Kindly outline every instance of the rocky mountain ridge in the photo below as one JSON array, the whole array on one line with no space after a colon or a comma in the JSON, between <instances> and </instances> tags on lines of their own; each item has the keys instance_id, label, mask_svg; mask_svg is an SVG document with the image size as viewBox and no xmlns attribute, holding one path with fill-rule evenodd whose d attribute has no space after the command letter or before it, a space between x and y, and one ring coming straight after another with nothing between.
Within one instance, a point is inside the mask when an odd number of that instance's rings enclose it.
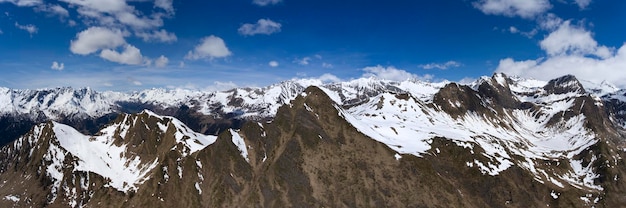
<instances>
[{"instance_id":1,"label":"rocky mountain ridge","mask_svg":"<svg viewBox=\"0 0 626 208\"><path fill-rule=\"evenodd\" d=\"M571 207L615 207L625 203L624 129L620 122L617 91L598 96L598 90L586 88L572 75L545 82L507 77L501 73L466 85L451 83L432 84L413 81L395 83L374 79L364 79L351 82L309 87L299 92L277 94L293 97L278 107L272 117L262 120L249 119L235 129L226 129L215 136L198 133L177 117L161 116L148 110L133 114L122 114L90 137L66 125L52 121L35 126L26 134L0 150L3 160L0 166L0 203L9 206L114 206L134 207L182 205L192 207L248 207L252 206L275 207L293 206L370 207L400 206L421 207L530 207L544 206ZM239 97L247 90L233 90L243 104L260 100L249 95ZM97 149L102 151L85 153L83 149Z\"/></svg>"},{"instance_id":2,"label":"rocky mountain ridge","mask_svg":"<svg viewBox=\"0 0 626 208\"><path fill-rule=\"evenodd\" d=\"M0 145L13 140L28 131L32 125L50 120L68 124L86 134L92 134L97 132L99 128L116 118L120 113L136 113L148 109L162 115L174 116L189 124L196 131L206 134L214 135L229 128L239 128L243 120L265 121L272 118L280 106L288 103L308 86L322 86L333 91L337 101L345 105L356 104L382 91L413 91L417 95L423 94L427 97L444 84L440 83L428 83L415 80L408 80L404 82L397 82L382 80L372 77L337 83L324 83L319 80L291 80L262 88L238 88L220 92L211 92L184 90L180 89L174 90L154 89L131 93L107 92L98 92L88 88L77 89L63 88L36 90L16 90L0 87L0 127L6 127L0 131L4 133L0 137Z\"/></svg>"}]
</instances>

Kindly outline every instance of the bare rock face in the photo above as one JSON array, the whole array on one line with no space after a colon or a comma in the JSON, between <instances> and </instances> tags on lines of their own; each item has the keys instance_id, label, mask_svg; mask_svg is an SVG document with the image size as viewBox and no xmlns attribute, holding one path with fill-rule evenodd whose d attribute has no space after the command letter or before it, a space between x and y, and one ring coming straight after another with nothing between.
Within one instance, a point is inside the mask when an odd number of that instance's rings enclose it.
<instances>
[{"instance_id":1,"label":"bare rock face","mask_svg":"<svg viewBox=\"0 0 626 208\"><path fill-rule=\"evenodd\" d=\"M623 161L623 129L614 115L618 108L587 92L573 75L553 80L542 86L524 86L520 80L499 74L479 80L473 87L451 83L442 86L430 95L422 92L429 87L413 82L395 87L376 80L362 80L353 86L366 86L360 91L344 90L342 85L309 87L299 92L288 91L294 98L277 108L274 117L219 124L207 117L202 117L190 108L164 108L159 111L173 116L162 116L148 110L130 114L121 114L90 135L64 124L52 121L36 125L18 139L0 149L0 207L441 207L619 207L626 203L626 166ZM248 101L238 96L253 90L232 92L231 105L245 106ZM203 134L209 124L221 129L216 136Z\"/></svg>"}]
</instances>

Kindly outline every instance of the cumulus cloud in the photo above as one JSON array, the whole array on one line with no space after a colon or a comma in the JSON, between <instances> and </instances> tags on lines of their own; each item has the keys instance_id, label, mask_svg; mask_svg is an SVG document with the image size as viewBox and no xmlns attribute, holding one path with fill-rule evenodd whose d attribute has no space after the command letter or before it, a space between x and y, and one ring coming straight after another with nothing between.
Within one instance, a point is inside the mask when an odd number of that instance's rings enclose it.
<instances>
[{"instance_id":1,"label":"cumulus cloud","mask_svg":"<svg viewBox=\"0 0 626 208\"><path fill-rule=\"evenodd\" d=\"M144 62L144 58L141 54L140 50L132 45L129 44L124 47L124 49L121 53L117 51L109 49L105 49L101 51L100 56L101 58L114 62L123 64L134 65L139 65L143 63Z\"/></svg>"},{"instance_id":2,"label":"cumulus cloud","mask_svg":"<svg viewBox=\"0 0 626 208\"><path fill-rule=\"evenodd\" d=\"M309 65L311 60L311 58L309 57L305 57L301 59L298 59L294 60L294 63L296 63L300 65Z\"/></svg>"},{"instance_id":3,"label":"cumulus cloud","mask_svg":"<svg viewBox=\"0 0 626 208\"><path fill-rule=\"evenodd\" d=\"M271 61L267 64L271 67L278 67L279 65L280 64L276 61Z\"/></svg>"},{"instance_id":4,"label":"cumulus cloud","mask_svg":"<svg viewBox=\"0 0 626 208\"><path fill-rule=\"evenodd\" d=\"M209 59L220 58L224 58L233 54L227 47L223 39L222 38L212 35L206 37L202 39L200 44L195 47L194 50L188 52L188 53L185 57L185 59L195 60L208 58Z\"/></svg>"},{"instance_id":5,"label":"cumulus cloud","mask_svg":"<svg viewBox=\"0 0 626 208\"><path fill-rule=\"evenodd\" d=\"M574 0L577 5L578 5L580 9L584 9L588 7L590 5L591 1L592 0Z\"/></svg>"},{"instance_id":6,"label":"cumulus cloud","mask_svg":"<svg viewBox=\"0 0 626 208\"><path fill-rule=\"evenodd\" d=\"M126 44L123 33L119 30L115 30L102 27L91 27L75 35L76 39L71 41L70 48L71 52L75 54L86 55L96 52L102 49L108 49L115 48L122 45Z\"/></svg>"},{"instance_id":7,"label":"cumulus cloud","mask_svg":"<svg viewBox=\"0 0 626 208\"><path fill-rule=\"evenodd\" d=\"M62 71L64 68L64 63L60 63L56 61L53 61L51 67L51 69L59 71Z\"/></svg>"},{"instance_id":8,"label":"cumulus cloud","mask_svg":"<svg viewBox=\"0 0 626 208\"><path fill-rule=\"evenodd\" d=\"M438 69L445 70L450 68L454 68L462 66L462 64L458 62L454 61L447 61L449 62L441 63L432 63L421 65L419 65L420 68L427 69Z\"/></svg>"},{"instance_id":9,"label":"cumulus cloud","mask_svg":"<svg viewBox=\"0 0 626 208\"><path fill-rule=\"evenodd\" d=\"M253 4L259 5L260 6L264 6L277 4L281 2L283 0L253 0Z\"/></svg>"},{"instance_id":10,"label":"cumulus cloud","mask_svg":"<svg viewBox=\"0 0 626 208\"><path fill-rule=\"evenodd\" d=\"M329 63L323 62L322 65L323 68L329 68L327 69L333 68L333 65Z\"/></svg>"},{"instance_id":11,"label":"cumulus cloud","mask_svg":"<svg viewBox=\"0 0 626 208\"><path fill-rule=\"evenodd\" d=\"M534 60L515 60L511 58L502 59L499 63L496 72L503 72L507 74L540 79L550 79L569 74L575 75L580 79L598 82L606 81L622 87L626 87L626 69L626 44L622 45L615 53L614 49L599 45L590 32L581 26L572 26L569 21L563 21L558 27L543 39L540 43L541 48L546 52L547 57Z\"/></svg>"},{"instance_id":12,"label":"cumulus cloud","mask_svg":"<svg viewBox=\"0 0 626 208\"><path fill-rule=\"evenodd\" d=\"M256 24L247 23L242 25L238 30L238 32L242 35L247 36L251 36L259 34L269 35L275 33L277 33L281 31L281 24L273 21L269 19L259 19Z\"/></svg>"},{"instance_id":13,"label":"cumulus cloud","mask_svg":"<svg viewBox=\"0 0 626 208\"><path fill-rule=\"evenodd\" d=\"M161 68L167 66L168 62L169 64L169 59L163 55L162 55L153 62L155 62L155 66Z\"/></svg>"},{"instance_id":14,"label":"cumulus cloud","mask_svg":"<svg viewBox=\"0 0 626 208\"><path fill-rule=\"evenodd\" d=\"M32 36L33 34L37 33L39 29L34 25L30 24L26 25L21 25L17 22L15 22L15 26L19 29L26 31Z\"/></svg>"},{"instance_id":15,"label":"cumulus cloud","mask_svg":"<svg viewBox=\"0 0 626 208\"><path fill-rule=\"evenodd\" d=\"M163 29L159 30L157 30L149 32L143 32L145 31L135 33L135 35L143 39L143 41L148 42L160 42L169 43L177 41L177 36L173 33L171 33Z\"/></svg>"},{"instance_id":16,"label":"cumulus cloud","mask_svg":"<svg viewBox=\"0 0 626 208\"><path fill-rule=\"evenodd\" d=\"M135 7L128 4L126 0L109 0L105 1L97 0L59 0L68 4L70 8L76 8L76 11L83 20L90 23L102 26L121 27L129 27L135 30L148 30L157 28L163 26L163 18L170 17L173 10L169 9L171 3L166 0L163 1L159 0L154 3L155 7L164 9L169 12L164 13L162 10L156 10L151 13L146 13L138 11Z\"/></svg>"},{"instance_id":17,"label":"cumulus cloud","mask_svg":"<svg viewBox=\"0 0 626 208\"><path fill-rule=\"evenodd\" d=\"M552 6L548 0L479 0L475 2L474 1L473 6L481 11L486 14L493 15L502 15L511 17L518 16L523 18L530 19L536 17L537 15L545 13L548 10L552 8Z\"/></svg>"},{"instance_id":18,"label":"cumulus cloud","mask_svg":"<svg viewBox=\"0 0 626 208\"><path fill-rule=\"evenodd\" d=\"M568 54L583 55L593 55L604 58L609 58L612 54L611 50L605 46L599 46L597 42L593 38L591 32L581 27L571 25L569 21L564 21L558 28L558 29L549 34L545 39L540 42L540 46L549 56L555 56Z\"/></svg>"},{"instance_id":19,"label":"cumulus cloud","mask_svg":"<svg viewBox=\"0 0 626 208\"><path fill-rule=\"evenodd\" d=\"M576 55L557 56L542 60L534 60L516 61L510 58L501 60L499 65L496 71L503 72L507 74L540 79L553 79L568 74L574 75L581 79L597 82L607 81L621 87L626 87L626 72L622 69L626 69L626 45L623 45L614 56L604 59L600 59Z\"/></svg>"},{"instance_id":20,"label":"cumulus cloud","mask_svg":"<svg viewBox=\"0 0 626 208\"><path fill-rule=\"evenodd\" d=\"M561 18L552 13L548 13L548 14L540 16L538 19L538 24L541 29L548 30L550 31L555 30L560 26L562 25L563 21Z\"/></svg>"},{"instance_id":21,"label":"cumulus cloud","mask_svg":"<svg viewBox=\"0 0 626 208\"><path fill-rule=\"evenodd\" d=\"M383 79L395 81L404 81L408 79L426 80L430 80L435 76L428 74L420 76L413 74L401 69L398 69L392 66L386 67L380 65L376 65L378 66L366 67L362 69L365 72L362 77L373 77L371 76L377 77Z\"/></svg>"}]
</instances>

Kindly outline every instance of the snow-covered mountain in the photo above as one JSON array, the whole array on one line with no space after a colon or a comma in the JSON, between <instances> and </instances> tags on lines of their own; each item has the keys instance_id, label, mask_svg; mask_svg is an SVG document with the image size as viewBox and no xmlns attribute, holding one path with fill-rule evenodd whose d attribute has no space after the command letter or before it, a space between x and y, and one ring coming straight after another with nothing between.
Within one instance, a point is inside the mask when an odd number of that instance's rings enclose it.
<instances>
[{"instance_id":1,"label":"snow-covered mountain","mask_svg":"<svg viewBox=\"0 0 626 208\"><path fill-rule=\"evenodd\" d=\"M136 192L138 188L142 184L154 174L155 168L163 165L168 155L175 154L178 161L198 151L215 142L216 136L205 135L195 132L175 118L157 115L148 110L136 114L120 116L112 123L106 126L93 136L82 134L72 127L52 121L34 126L29 133L2 149L2 172L9 172L8 168L18 168L26 171L30 168L36 169L37 175L30 175L20 182L28 181L33 177L49 183L47 190L44 204L64 204L74 207L82 207L102 188L109 188L123 193ZM16 189L18 187L8 187L3 184L0 188L5 191ZM183 174L180 165L175 167L178 175ZM17 162L9 160L17 158ZM14 197L20 198L18 193ZM24 193L29 193L27 188Z\"/></svg>"},{"instance_id":2,"label":"snow-covered mountain","mask_svg":"<svg viewBox=\"0 0 626 208\"><path fill-rule=\"evenodd\" d=\"M241 88L222 92L172 91L157 89L134 93L96 92L88 89L74 90L67 88L35 91L3 89L1 98L9 107L0 107L5 116L38 115L29 119L49 119L53 121L36 125L14 142L1 149L0 196L0 204L27 206L53 205L86 206L165 206L182 205L195 207L218 206L379 206L402 206L498 207L502 206L523 207L551 206L564 207L614 207L626 202L622 196L626 193L626 166L622 159L625 153L624 125L626 108L623 91L606 83L596 84L580 81L571 75L545 82L495 74L491 77L483 77L468 85L447 82L433 83L411 80L396 82L374 78L363 78L341 83L323 83L317 80L291 80L263 88ZM90 135L54 120L81 119L95 119L109 114L121 114ZM236 128L231 125L221 126L221 131L212 132L205 126L229 118L241 119L242 123ZM131 114L124 114L143 107L151 109Z\"/></svg>"},{"instance_id":3,"label":"snow-covered mountain","mask_svg":"<svg viewBox=\"0 0 626 208\"><path fill-rule=\"evenodd\" d=\"M358 79L346 82L334 83L324 83L319 80L310 79L290 80L266 87L260 88L237 88L226 91L209 92L178 89L174 90L152 89L131 93L109 92L98 92L88 88L77 89L67 88L61 88L37 90L19 90L4 88L0 88L0 115L26 115L33 119L46 119L57 120L69 117L84 118L96 118L111 113L124 112L124 103L149 104L163 109L170 108L175 108L185 105L196 109L200 112L207 115L217 115L221 113L237 113L244 117L272 117L280 106L288 103L307 87L312 86L321 86L335 92L340 98L339 102L357 102L384 91L403 92L413 92L417 94L432 94L446 83L428 83L415 80L409 80L402 82L395 82L372 77Z\"/></svg>"},{"instance_id":4,"label":"snow-covered mountain","mask_svg":"<svg viewBox=\"0 0 626 208\"><path fill-rule=\"evenodd\" d=\"M7 132L0 136L0 144L4 144L25 133L34 124L51 120L64 123L76 128L85 133L95 133L100 127L113 119L120 113L136 113L144 109L148 109L163 115L175 116L196 125L190 125L195 130L202 133L217 135L217 133L229 128L237 128L241 120L255 120L259 121L270 119L275 115L278 108L292 100L308 86L320 86L332 92L333 96L337 96L336 101L346 105L358 104L381 92L387 91L396 92L412 92L416 95L424 95L426 99L446 83L428 83L415 80L409 80L402 82L393 82L372 77L359 79L340 83L324 83L319 80L308 79L292 80L261 88L237 88L226 91L210 92L185 90L179 89L175 90L153 89L131 93L109 92L98 92L88 88L77 89L63 88L36 90L20 90L0 88L0 131ZM2 129L1 127L13 125L17 123L25 125Z\"/></svg>"},{"instance_id":5,"label":"snow-covered mountain","mask_svg":"<svg viewBox=\"0 0 626 208\"><path fill-rule=\"evenodd\" d=\"M129 112L125 104L130 103L137 105L143 104L153 108L177 108L183 105L190 107L205 115L217 115L233 113L246 118L272 117L280 106L288 103L307 87L312 86L318 86L330 91L333 96L339 96L333 99L343 105L351 105L360 103L383 92L410 93L423 101L428 101L440 89L449 82L430 83L417 80L410 80L398 82L369 77L336 83L325 83L319 80L311 79L298 79L290 80L262 88L237 88L226 91L198 91L179 89L170 90L162 89L151 89L138 92L126 93L106 91L101 93L88 88L74 89L69 87L37 90L21 90L4 88L0 87L0 115L7 116L26 116L34 120L60 120L70 118L82 119L87 118L96 118L112 113ZM617 99L621 101L626 100L626 89L620 89L607 83L594 83L586 81L582 81L586 91L598 97L605 99ZM514 83L511 87L517 94L543 87L548 82L536 80L530 80L512 77ZM490 77L483 77L469 85L475 88Z\"/></svg>"}]
</instances>

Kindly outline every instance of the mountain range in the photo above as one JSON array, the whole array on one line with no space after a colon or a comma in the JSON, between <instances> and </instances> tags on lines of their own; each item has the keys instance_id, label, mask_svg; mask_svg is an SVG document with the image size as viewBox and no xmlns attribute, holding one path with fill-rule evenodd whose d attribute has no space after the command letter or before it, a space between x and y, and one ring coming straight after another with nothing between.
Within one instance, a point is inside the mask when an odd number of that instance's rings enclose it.
<instances>
[{"instance_id":1,"label":"mountain range","mask_svg":"<svg viewBox=\"0 0 626 208\"><path fill-rule=\"evenodd\" d=\"M197 207L540 207L619 207L626 203L626 167L622 159L626 150L626 91L606 83L583 82L570 75L547 81L509 77L499 73L465 84L411 80L397 82L370 77L335 83L325 83L319 80L290 80L262 88L238 88L221 92L152 89L134 93L100 92L89 89L62 88L38 90L19 90L0 88L0 135L4 145L0 150L0 207L161 207L174 206Z\"/></svg>"}]
</instances>

